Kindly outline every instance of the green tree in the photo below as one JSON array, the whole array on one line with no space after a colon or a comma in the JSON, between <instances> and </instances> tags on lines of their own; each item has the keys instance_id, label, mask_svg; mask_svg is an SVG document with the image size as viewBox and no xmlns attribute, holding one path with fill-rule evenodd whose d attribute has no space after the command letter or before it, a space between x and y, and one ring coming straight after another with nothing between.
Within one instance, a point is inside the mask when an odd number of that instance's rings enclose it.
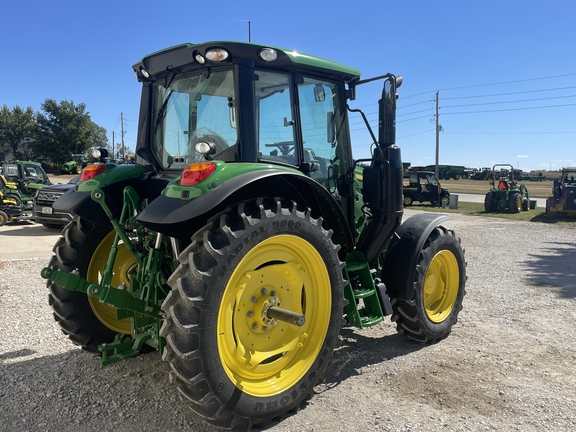
<instances>
[{"instance_id":1,"label":"green tree","mask_svg":"<svg viewBox=\"0 0 576 432\"><path fill-rule=\"evenodd\" d=\"M12 109L9 109L7 105L3 105L0 111L0 148L1 158L5 160L5 154L7 150L11 150L12 154L15 159L25 159L29 157L25 147L19 146L24 140L35 137L36 126L34 110L29 106L25 111L17 105Z\"/></svg>"},{"instance_id":2,"label":"green tree","mask_svg":"<svg viewBox=\"0 0 576 432\"><path fill-rule=\"evenodd\" d=\"M46 99L41 106L44 113L38 113L36 117L37 127L37 141L33 143L36 156L57 163L63 163L69 160L72 154L87 153L91 147L107 147L107 141L106 130L92 121L84 103L75 105L73 101L64 100L59 103L52 99Z\"/></svg>"}]
</instances>

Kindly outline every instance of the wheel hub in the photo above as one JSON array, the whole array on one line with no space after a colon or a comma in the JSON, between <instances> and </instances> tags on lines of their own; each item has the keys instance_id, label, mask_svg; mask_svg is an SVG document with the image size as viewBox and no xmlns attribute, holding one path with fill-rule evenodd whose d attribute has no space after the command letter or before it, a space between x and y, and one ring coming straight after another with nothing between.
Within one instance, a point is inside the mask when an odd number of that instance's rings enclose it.
<instances>
[{"instance_id":1,"label":"wheel hub","mask_svg":"<svg viewBox=\"0 0 576 432\"><path fill-rule=\"evenodd\" d=\"M243 302L246 306L246 325L253 333L260 334L268 332L278 325L280 321L285 321L281 313L272 318L273 313L269 313L270 309L296 314L290 310L281 309L282 304L281 297L285 298L288 304L295 304L287 298L298 293L304 283L299 274L302 270L300 264L296 262L268 266L262 269L245 273L243 280L238 286L240 297L244 299L249 296L250 302Z\"/></svg>"}]
</instances>

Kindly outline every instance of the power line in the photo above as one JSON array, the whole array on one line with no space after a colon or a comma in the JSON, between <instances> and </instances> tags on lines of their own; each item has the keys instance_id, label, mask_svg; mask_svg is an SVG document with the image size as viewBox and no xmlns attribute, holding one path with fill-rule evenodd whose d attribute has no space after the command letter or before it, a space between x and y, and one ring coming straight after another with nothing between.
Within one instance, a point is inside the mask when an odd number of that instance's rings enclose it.
<instances>
[{"instance_id":1,"label":"power line","mask_svg":"<svg viewBox=\"0 0 576 432\"><path fill-rule=\"evenodd\" d=\"M427 112L431 110L433 108L428 108L426 109L417 111L409 112L411 113L398 114L397 117L405 116L419 113L423 112ZM433 115L432 113L431 115Z\"/></svg>"},{"instance_id":2,"label":"power line","mask_svg":"<svg viewBox=\"0 0 576 432\"><path fill-rule=\"evenodd\" d=\"M576 134L576 131L568 132L570 131L562 132L455 132L449 131L445 134L454 135L540 135L563 134Z\"/></svg>"},{"instance_id":3,"label":"power line","mask_svg":"<svg viewBox=\"0 0 576 432\"><path fill-rule=\"evenodd\" d=\"M434 114L428 114L430 115L426 115L412 118L408 119L400 120L396 122L398 123L407 122L409 121L418 119L423 118L429 117Z\"/></svg>"},{"instance_id":4,"label":"power line","mask_svg":"<svg viewBox=\"0 0 576 432\"><path fill-rule=\"evenodd\" d=\"M532 81L560 78L571 76L575 76L576 72L573 73L558 75L535 78L531 78L518 80L505 81L501 82L479 84L464 86L444 88L438 89L443 91L464 89L499 85L510 84ZM403 99L411 98L425 94L435 93L436 90L428 90L430 91L423 92L416 94L407 96L403 95L402 98Z\"/></svg>"},{"instance_id":5,"label":"power line","mask_svg":"<svg viewBox=\"0 0 576 432\"><path fill-rule=\"evenodd\" d=\"M436 129L430 129L428 130L416 133L413 134L400 137L397 139L404 139L410 137L427 133L434 131Z\"/></svg>"},{"instance_id":6,"label":"power line","mask_svg":"<svg viewBox=\"0 0 576 432\"><path fill-rule=\"evenodd\" d=\"M496 112L513 111L528 110L539 109L552 108L572 106L576 106L576 104L563 104L561 105L554 105L535 107L512 108L506 109L491 110L477 111L455 112L451 113L447 113L443 112L442 115L457 115L464 114L487 113Z\"/></svg>"},{"instance_id":7,"label":"power line","mask_svg":"<svg viewBox=\"0 0 576 432\"><path fill-rule=\"evenodd\" d=\"M446 108L462 107L471 106L481 106L486 105L503 104L512 103L527 102L545 100L559 99L570 98L576 97L576 95L568 95L566 96L559 96L543 98L539 98L527 99L507 101L495 102L491 102L472 104L448 105L444 105L441 107Z\"/></svg>"},{"instance_id":8,"label":"power line","mask_svg":"<svg viewBox=\"0 0 576 432\"><path fill-rule=\"evenodd\" d=\"M490 86L509 84L525 82L539 80L558 78L576 75L576 73L570 73L568 74L550 76L537 78L533 78L518 80L499 82L494 83L482 84L473 85L457 87L439 89L443 91L471 88Z\"/></svg>"},{"instance_id":9,"label":"power line","mask_svg":"<svg viewBox=\"0 0 576 432\"><path fill-rule=\"evenodd\" d=\"M468 96L452 97L443 97L443 100L452 100L463 99L480 98L487 97L504 96L520 94L534 93L552 91L571 89L576 88L576 86L570 86L566 87L562 87L546 89L530 90L523 91L517 92L513 92L493 94L483 95Z\"/></svg>"}]
</instances>

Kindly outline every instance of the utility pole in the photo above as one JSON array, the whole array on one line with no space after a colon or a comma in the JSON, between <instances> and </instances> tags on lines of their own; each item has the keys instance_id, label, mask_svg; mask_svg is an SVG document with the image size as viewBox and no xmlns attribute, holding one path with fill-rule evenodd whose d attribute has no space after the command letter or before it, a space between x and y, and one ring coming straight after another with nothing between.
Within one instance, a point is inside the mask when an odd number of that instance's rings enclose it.
<instances>
[{"instance_id":1,"label":"utility pole","mask_svg":"<svg viewBox=\"0 0 576 432\"><path fill-rule=\"evenodd\" d=\"M436 113L435 117L436 129L436 144L435 165L435 175L438 179L439 175L439 134L441 126L439 124L439 90L438 92L437 90L435 99L436 105Z\"/></svg>"},{"instance_id":2,"label":"utility pole","mask_svg":"<svg viewBox=\"0 0 576 432\"><path fill-rule=\"evenodd\" d=\"M126 158L125 157L125 153L124 138L124 129L123 122L124 122L123 118L123 114L121 111L121 137L122 149L121 147L122 159Z\"/></svg>"},{"instance_id":3,"label":"utility pole","mask_svg":"<svg viewBox=\"0 0 576 432\"><path fill-rule=\"evenodd\" d=\"M115 133L116 132L112 131L112 158L115 158Z\"/></svg>"},{"instance_id":4,"label":"utility pole","mask_svg":"<svg viewBox=\"0 0 576 432\"><path fill-rule=\"evenodd\" d=\"M251 42L251 22L249 19L248 24L248 32L249 42Z\"/></svg>"}]
</instances>

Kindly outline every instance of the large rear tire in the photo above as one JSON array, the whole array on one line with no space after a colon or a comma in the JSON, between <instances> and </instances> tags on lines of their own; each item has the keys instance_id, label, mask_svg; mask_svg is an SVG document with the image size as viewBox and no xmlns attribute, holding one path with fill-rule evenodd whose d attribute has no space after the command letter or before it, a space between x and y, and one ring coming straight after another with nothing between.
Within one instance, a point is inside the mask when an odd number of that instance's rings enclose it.
<instances>
[{"instance_id":1,"label":"large rear tire","mask_svg":"<svg viewBox=\"0 0 576 432\"><path fill-rule=\"evenodd\" d=\"M462 308L462 303L465 292L466 276L464 254L459 241L452 231L438 225L431 233L420 251L413 251L419 254L416 268L412 277L412 291L408 299L392 298L393 315L391 320L396 322L397 331L409 339L422 343L435 343L448 336Z\"/></svg>"},{"instance_id":2,"label":"large rear tire","mask_svg":"<svg viewBox=\"0 0 576 432\"><path fill-rule=\"evenodd\" d=\"M97 353L99 344L112 342L117 333L129 334L131 330L131 323L129 318L121 320L116 319L116 309L82 293L68 290L48 280L47 285L50 290L49 303L52 307L55 319L72 342L88 351ZM98 282L108 258L114 237L114 232L109 228L76 217L62 230L62 236L57 242L53 249L55 253L49 264L50 268L71 272L77 269L79 275L91 282ZM128 276L135 266L134 258L124 245L119 245L112 281L112 286L118 286L122 283L129 283Z\"/></svg>"},{"instance_id":3,"label":"large rear tire","mask_svg":"<svg viewBox=\"0 0 576 432\"><path fill-rule=\"evenodd\" d=\"M510 213L518 213L521 211L522 205L522 198L520 194L520 193L515 192L517 193L512 193L509 198L509 209Z\"/></svg>"},{"instance_id":4,"label":"large rear tire","mask_svg":"<svg viewBox=\"0 0 576 432\"><path fill-rule=\"evenodd\" d=\"M314 386L323 379L326 367L331 363L333 350L338 346L344 306L342 269L344 264L338 259L338 248L331 242L331 232L322 228L322 220L311 218L309 209L299 207L294 203L276 199L262 198L234 206L213 218L193 236L192 243L180 256L180 265L168 282L172 289L162 307L168 315L160 332L167 342L163 357L171 366L171 380L175 382L181 394L191 401L191 408L208 422L218 427L236 430L250 430L254 425L265 426L270 420L282 418L287 412L297 410L302 402L311 397ZM303 326L272 319L265 312L273 305L306 316Z\"/></svg>"},{"instance_id":5,"label":"large rear tire","mask_svg":"<svg viewBox=\"0 0 576 432\"><path fill-rule=\"evenodd\" d=\"M486 194L484 202L485 211L489 213L497 211L496 210L496 202L492 199L492 195L490 192Z\"/></svg>"}]
</instances>

